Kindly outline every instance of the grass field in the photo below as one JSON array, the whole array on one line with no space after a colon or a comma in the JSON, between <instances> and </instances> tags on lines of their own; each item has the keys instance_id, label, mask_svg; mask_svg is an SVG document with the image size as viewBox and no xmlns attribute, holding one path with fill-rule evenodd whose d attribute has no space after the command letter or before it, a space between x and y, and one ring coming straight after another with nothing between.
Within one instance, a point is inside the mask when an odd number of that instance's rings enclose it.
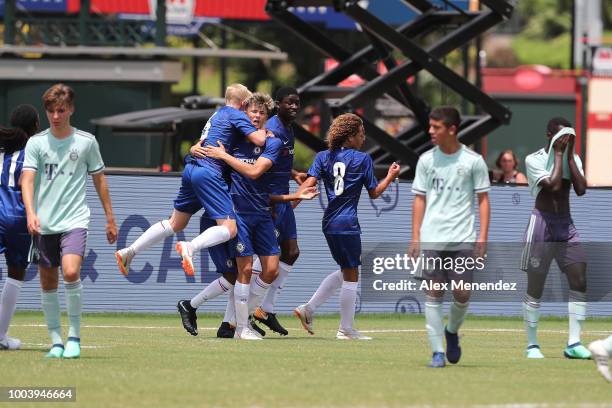
<instances>
[{"instance_id":1,"label":"grass field","mask_svg":"<svg viewBox=\"0 0 612 408\"><path fill-rule=\"evenodd\" d=\"M270 333L265 341L249 342L214 338L220 315L203 315L199 316L200 335L192 338L183 329L177 315L101 314L85 315L82 333L82 358L78 360L44 360L48 340L41 313L16 313L10 334L23 340L24 350L0 353L0 386L75 386L78 402L57 404L21 403L17 406L142 407L317 407L444 406L538 404L549 406L612 406L612 387L598 375L592 361L570 361L561 357L567 334L567 322L561 319L544 319L540 326L540 339L546 360L528 361L523 357L524 337L521 319L468 317L462 332L463 357L458 365L436 370L426 368L430 356L422 315L358 315L357 326L375 339L369 342L348 342L334 340L338 316L318 316L315 320L315 337L308 336L294 317L284 316L280 318L291 332L285 339ZM612 319L587 321L583 342L612 334Z\"/></svg>"}]
</instances>

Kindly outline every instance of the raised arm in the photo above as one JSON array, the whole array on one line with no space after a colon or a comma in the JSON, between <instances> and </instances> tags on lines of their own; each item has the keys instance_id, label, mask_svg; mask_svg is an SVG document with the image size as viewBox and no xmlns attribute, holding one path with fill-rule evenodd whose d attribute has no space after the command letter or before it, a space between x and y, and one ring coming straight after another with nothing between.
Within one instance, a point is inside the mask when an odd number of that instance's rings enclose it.
<instances>
[{"instance_id":1,"label":"raised arm","mask_svg":"<svg viewBox=\"0 0 612 408\"><path fill-rule=\"evenodd\" d=\"M542 179L539 183L539 186L544 190L548 192L556 192L560 191L562 187L563 165L563 155L569 140L569 135L564 135L557 139L553 145L554 159L554 163L553 170L550 176Z\"/></svg>"},{"instance_id":2,"label":"raised arm","mask_svg":"<svg viewBox=\"0 0 612 408\"><path fill-rule=\"evenodd\" d=\"M568 144L568 164L570 172L570 177L575 193L579 196L585 195L587 184L586 179L579 168L574 156L574 152L575 136L571 135Z\"/></svg>"},{"instance_id":3,"label":"raised arm","mask_svg":"<svg viewBox=\"0 0 612 408\"><path fill-rule=\"evenodd\" d=\"M34 199L34 182L36 174L36 170L24 169L20 179L22 195L27 219L27 227L30 234L35 235L40 234L40 222L35 210Z\"/></svg>"},{"instance_id":4,"label":"raised arm","mask_svg":"<svg viewBox=\"0 0 612 408\"><path fill-rule=\"evenodd\" d=\"M399 175L400 167L397 163L393 162L391 165L386 176L374 189L368 190L368 195L369 193L370 198L375 199L379 197L397 177Z\"/></svg>"},{"instance_id":5,"label":"raised arm","mask_svg":"<svg viewBox=\"0 0 612 408\"><path fill-rule=\"evenodd\" d=\"M247 135L247 140L256 145L261 147L265 145L266 141L266 139L269 135L268 136L268 131L265 129L260 129Z\"/></svg>"},{"instance_id":6,"label":"raised arm","mask_svg":"<svg viewBox=\"0 0 612 408\"><path fill-rule=\"evenodd\" d=\"M117 239L117 227L114 219L109 191L104 173L101 171L92 175L94 185L104 210L107 219L106 228L106 233L109 244L113 244Z\"/></svg>"},{"instance_id":7,"label":"raised arm","mask_svg":"<svg viewBox=\"0 0 612 408\"><path fill-rule=\"evenodd\" d=\"M222 143L218 141L218 147L208 146L204 147L204 152L207 157L223 160L225 162L236 171L246 177L253 179L257 179L271 167L273 163L272 160L265 157L259 157L254 164L246 163L234 157L225 151Z\"/></svg>"}]
</instances>

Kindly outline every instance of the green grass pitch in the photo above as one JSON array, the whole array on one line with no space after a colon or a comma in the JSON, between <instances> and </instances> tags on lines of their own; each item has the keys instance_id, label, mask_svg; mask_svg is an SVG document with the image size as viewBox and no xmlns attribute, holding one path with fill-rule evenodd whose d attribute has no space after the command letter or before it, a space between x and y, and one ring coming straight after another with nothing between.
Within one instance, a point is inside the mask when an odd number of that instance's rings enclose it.
<instances>
[{"instance_id":1,"label":"green grass pitch","mask_svg":"<svg viewBox=\"0 0 612 408\"><path fill-rule=\"evenodd\" d=\"M542 319L539 337L546 360L528 361L523 357L525 337L520 318L488 318L468 316L460 333L464 354L458 365L435 370L426 367L430 356L422 315L357 315L356 326L375 338L370 342L340 341L334 339L339 316L318 316L314 319L316 336L309 336L292 316L280 316L290 333L285 339L270 332L264 341L254 342L215 338L220 315L199 315L200 335L193 338L183 330L178 315L90 314L84 316L82 334L82 358L78 360L44 360L48 339L42 313L17 312L9 333L24 342L24 350L0 353L0 386L76 386L77 403L18 403L19 407L33 406L124 407L330 407L470 406L612 406L612 385L605 382L596 371L592 361L575 361L563 359L562 352L567 336L567 319ZM612 319L587 320L583 339L585 343L612 334Z\"/></svg>"}]
</instances>

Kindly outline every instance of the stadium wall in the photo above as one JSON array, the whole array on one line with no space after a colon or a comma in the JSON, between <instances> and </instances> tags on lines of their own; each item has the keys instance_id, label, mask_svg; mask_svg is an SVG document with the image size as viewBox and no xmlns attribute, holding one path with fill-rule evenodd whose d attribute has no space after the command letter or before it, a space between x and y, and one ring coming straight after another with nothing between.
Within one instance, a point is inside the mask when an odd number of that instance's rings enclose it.
<instances>
[{"instance_id":1,"label":"stadium wall","mask_svg":"<svg viewBox=\"0 0 612 408\"><path fill-rule=\"evenodd\" d=\"M190 298L218 276L205 250L195 261L198 272L194 277L186 277L180 265L180 259L173 248L176 241L194 237L199 231L199 213L186 230L138 256L133 262L131 274L126 278L119 272L114 260L114 251L127 245L153 223L170 216L173 200L180 184L179 176L125 175L110 174L108 178L116 220L119 228L119 239L116 245L108 245L105 238L105 217L92 184L88 183L87 196L92 212L87 254L82 271L82 279L84 283L84 310L90 312L174 312L178 300ZM277 305L277 312L288 313L297 305L307 301L322 279L337 268L331 257L321 230L321 218L326 199L320 197L312 201L301 203L296 211L299 241L301 254L286 283ZM379 242L406 249L408 245L411 228L411 207L413 196L410 183L391 184L388 191L378 200L371 200L364 190L360 201L359 212L364 250ZM490 194L492 209L490 242L520 243L534 202L526 186L494 186ZM610 240L610 227L612 223L612 189L589 189L587 196L577 197L572 193L573 218L583 240L602 243ZM418 292L387 295L380 302L368 302L358 299L358 310L362 312L420 312L423 295ZM40 310L40 291L37 271L33 265L29 267L19 301L18 310ZM498 301L474 302L470 312L481 314L516 315L521 313L520 301L523 293L516 293L516 301ZM525 274L518 270L519 259L511 255L502 266L505 276L525 282ZM589 315L612 315L612 299L607 298L589 305ZM542 312L552 314L567 314L567 304L562 302L544 303ZM225 307L226 297L222 296L204 305L201 310L221 312ZM339 298L335 296L321 308L320 312L337 312ZM558 281L561 277L555 265L548 280ZM3 263L0 267L0 284L6 277L6 267Z\"/></svg>"}]
</instances>

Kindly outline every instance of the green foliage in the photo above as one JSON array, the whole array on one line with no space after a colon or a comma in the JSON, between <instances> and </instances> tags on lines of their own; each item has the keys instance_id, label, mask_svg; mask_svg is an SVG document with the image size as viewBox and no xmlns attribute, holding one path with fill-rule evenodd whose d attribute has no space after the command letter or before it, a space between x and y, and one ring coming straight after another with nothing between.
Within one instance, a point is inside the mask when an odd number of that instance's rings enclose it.
<instances>
[{"instance_id":1,"label":"green foliage","mask_svg":"<svg viewBox=\"0 0 612 408\"><path fill-rule=\"evenodd\" d=\"M515 38L512 44L512 48L516 55L519 64L541 64L556 68L569 68L571 49L571 14L572 0L530 0L528 1L520 1L517 7L517 11L524 22L524 28Z\"/></svg>"},{"instance_id":2,"label":"green foliage","mask_svg":"<svg viewBox=\"0 0 612 408\"><path fill-rule=\"evenodd\" d=\"M531 39L526 36L517 36L512 44L512 48L520 64L540 64L555 68L570 69L571 40L571 36L568 32L549 40L539 39Z\"/></svg>"}]
</instances>

